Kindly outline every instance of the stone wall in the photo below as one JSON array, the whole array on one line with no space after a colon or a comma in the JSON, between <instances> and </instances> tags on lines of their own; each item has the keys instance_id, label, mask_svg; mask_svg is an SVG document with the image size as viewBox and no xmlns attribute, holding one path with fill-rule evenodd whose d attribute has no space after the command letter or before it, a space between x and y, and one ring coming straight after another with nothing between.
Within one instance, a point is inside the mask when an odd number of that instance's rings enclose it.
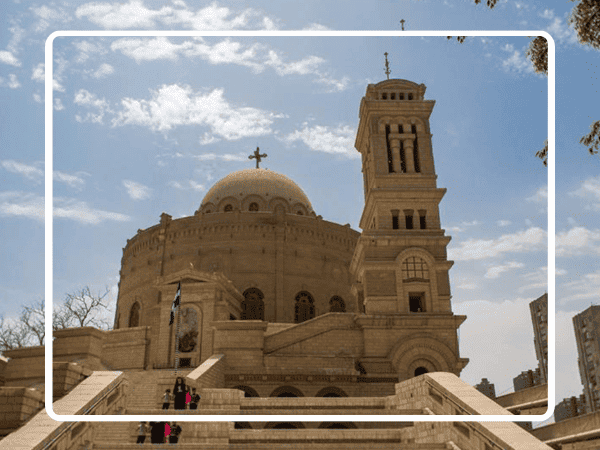
<instances>
[{"instance_id":1,"label":"stone wall","mask_svg":"<svg viewBox=\"0 0 600 450\"><path fill-rule=\"evenodd\" d=\"M131 369L143 369L147 366L146 356L149 343L149 337L150 327L145 327L125 328L106 332L105 338L102 349L102 362L104 366L114 370Z\"/></svg>"},{"instance_id":2,"label":"stone wall","mask_svg":"<svg viewBox=\"0 0 600 450\"><path fill-rule=\"evenodd\" d=\"M225 384L224 380L225 364L225 355L221 354L217 354L210 357L190 373L187 376L185 380L186 384L199 390L207 389L222 388Z\"/></svg>"},{"instance_id":3,"label":"stone wall","mask_svg":"<svg viewBox=\"0 0 600 450\"><path fill-rule=\"evenodd\" d=\"M5 387L0 389L0 437L7 435L19 427L34 414L44 407L44 398L42 394L34 389L22 387Z\"/></svg>"}]
</instances>

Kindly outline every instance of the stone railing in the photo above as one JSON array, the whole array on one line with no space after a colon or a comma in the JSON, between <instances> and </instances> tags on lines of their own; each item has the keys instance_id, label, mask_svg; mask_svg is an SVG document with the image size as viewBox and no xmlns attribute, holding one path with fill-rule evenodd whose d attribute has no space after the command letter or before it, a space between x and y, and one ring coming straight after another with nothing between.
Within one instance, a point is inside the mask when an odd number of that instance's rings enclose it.
<instances>
[{"instance_id":1,"label":"stone railing","mask_svg":"<svg viewBox=\"0 0 600 450\"><path fill-rule=\"evenodd\" d=\"M224 385L225 355L221 354L216 354L207 359L199 366L190 373L187 376L185 380L186 384L199 390L217 388Z\"/></svg>"},{"instance_id":2,"label":"stone railing","mask_svg":"<svg viewBox=\"0 0 600 450\"><path fill-rule=\"evenodd\" d=\"M44 409L38 413L26 424L0 441L0 450L39 450L59 448L84 448L91 445L93 430L90 422L57 422L48 415ZM54 413L64 415L94 415L119 414L125 409L126 399L126 382L124 376L121 372L103 372L97 371L77 386L62 399L53 403Z\"/></svg>"},{"instance_id":3,"label":"stone railing","mask_svg":"<svg viewBox=\"0 0 600 450\"><path fill-rule=\"evenodd\" d=\"M327 313L296 325L266 336L264 340L264 353L267 354L302 341L306 339L311 338L334 329L349 329L354 327L355 314L341 313Z\"/></svg>"}]
</instances>

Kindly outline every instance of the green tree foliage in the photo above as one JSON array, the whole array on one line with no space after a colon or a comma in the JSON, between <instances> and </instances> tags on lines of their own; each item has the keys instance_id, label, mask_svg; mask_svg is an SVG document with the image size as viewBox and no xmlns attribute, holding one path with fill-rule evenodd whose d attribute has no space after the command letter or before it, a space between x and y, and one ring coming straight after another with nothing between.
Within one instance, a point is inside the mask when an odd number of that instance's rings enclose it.
<instances>
[{"instance_id":1,"label":"green tree foliage","mask_svg":"<svg viewBox=\"0 0 600 450\"><path fill-rule=\"evenodd\" d=\"M600 50L600 0L570 0L579 2L574 7L569 18L569 22L573 27L577 33L577 37L579 42L584 45L589 45L595 49ZM535 72L548 75L548 43L544 37L538 36L532 40L526 53L533 65ZM599 153L600 147L600 120L591 124L590 129L590 133L580 139L580 143L588 147L588 151L593 155ZM545 166L547 165L548 147L548 142L546 139L544 148L536 152L536 156L541 159ZM496 5L497 0L487 0L487 5L491 10ZM457 41L462 44L467 37L458 35ZM475 4L479 4L483 0L474 0ZM453 36L447 36L449 40Z\"/></svg>"}]
</instances>

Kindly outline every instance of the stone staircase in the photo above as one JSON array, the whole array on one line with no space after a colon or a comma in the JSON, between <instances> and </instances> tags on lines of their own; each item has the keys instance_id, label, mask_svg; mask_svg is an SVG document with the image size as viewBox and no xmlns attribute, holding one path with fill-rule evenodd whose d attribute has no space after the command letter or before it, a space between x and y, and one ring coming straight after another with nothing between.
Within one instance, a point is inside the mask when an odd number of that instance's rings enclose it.
<instances>
[{"instance_id":1,"label":"stone staircase","mask_svg":"<svg viewBox=\"0 0 600 450\"><path fill-rule=\"evenodd\" d=\"M163 396L166 389L173 391L173 387L176 378L173 369L161 369L163 370L143 371L144 370L127 372L126 376L129 382L127 414L140 414L140 410L153 410L162 408ZM193 370L191 369L177 371L177 376L185 377ZM173 409L172 401L169 409Z\"/></svg>"}]
</instances>

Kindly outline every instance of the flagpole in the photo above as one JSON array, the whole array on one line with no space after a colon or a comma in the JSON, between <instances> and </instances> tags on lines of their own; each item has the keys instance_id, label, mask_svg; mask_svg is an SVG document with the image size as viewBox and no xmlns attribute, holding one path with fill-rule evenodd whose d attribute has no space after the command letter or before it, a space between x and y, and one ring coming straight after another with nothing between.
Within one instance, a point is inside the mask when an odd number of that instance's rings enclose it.
<instances>
[{"instance_id":1,"label":"flagpole","mask_svg":"<svg viewBox=\"0 0 600 450\"><path fill-rule=\"evenodd\" d=\"M179 342L180 320L181 298L181 289L179 283L179 301L177 305L176 318L176 332L175 347L176 345L175 354L175 374L176 376L179 368Z\"/></svg>"}]
</instances>

